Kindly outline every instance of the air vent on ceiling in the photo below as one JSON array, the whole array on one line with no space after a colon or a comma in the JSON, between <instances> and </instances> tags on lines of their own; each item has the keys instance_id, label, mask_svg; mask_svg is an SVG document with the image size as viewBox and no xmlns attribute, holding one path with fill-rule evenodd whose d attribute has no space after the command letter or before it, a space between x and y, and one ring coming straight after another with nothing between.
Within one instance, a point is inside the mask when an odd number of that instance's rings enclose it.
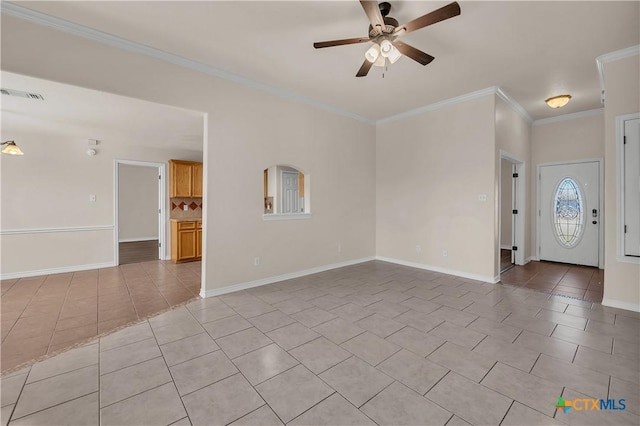
<instances>
[{"instance_id":1,"label":"air vent on ceiling","mask_svg":"<svg viewBox=\"0 0 640 426\"><path fill-rule=\"evenodd\" d=\"M0 88L0 92L4 95L16 96L31 99L40 100L44 100L44 97L42 95L34 93L10 89L6 89L2 88L1 90Z\"/></svg>"}]
</instances>

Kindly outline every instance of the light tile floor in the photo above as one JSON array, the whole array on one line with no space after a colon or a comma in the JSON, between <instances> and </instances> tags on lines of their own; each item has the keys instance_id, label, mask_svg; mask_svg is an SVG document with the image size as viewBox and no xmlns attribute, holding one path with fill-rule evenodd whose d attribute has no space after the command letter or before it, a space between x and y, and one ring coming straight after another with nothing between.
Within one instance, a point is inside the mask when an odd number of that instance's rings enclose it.
<instances>
[{"instance_id":1,"label":"light tile floor","mask_svg":"<svg viewBox=\"0 0 640 426\"><path fill-rule=\"evenodd\" d=\"M200 299L0 378L2 425L48 424L63 425L274 425L281 424L306 425L386 424L427 425L640 424L640 314L562 296L548 295L524 288L478 282L375 261L208 299ZM625 398L626 411L570 411L566 414L554 408L559 398Z\"/></svg>"}]
</instances>

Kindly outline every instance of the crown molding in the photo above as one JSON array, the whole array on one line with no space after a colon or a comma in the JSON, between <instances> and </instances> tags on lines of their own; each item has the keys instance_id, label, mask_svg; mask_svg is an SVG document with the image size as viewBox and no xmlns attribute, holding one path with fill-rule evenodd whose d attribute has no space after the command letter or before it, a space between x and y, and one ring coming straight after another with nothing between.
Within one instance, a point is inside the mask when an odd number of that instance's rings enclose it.
<instances>
[{"instance_id":1,"label":"crown molding","mask_svg":"<svg viewBox=\"0 0 640 426\"><path fill-rule=\"evenodd\" d=\"M15 17L57 30L95 41L107 45L167 62L185 68L230 81L300 103L331 112L369 124L375 124L375 120L370 119L351 112L284 89L266 84L196 61L139 43L135 42L110 34L27 8L11 2L1 1L0 6L0 12Z\"/></svg>"},{"instance_id":2,"label":"crown molding","mask_svg":"<svg viewBox=\"0 0 640 426\"><path fill-rule=\"evenodd\" d=\"M532 124L534 121L533 119L523 107L517 102L506 92L500 87L496 87L496 95L499 97L509 105L510 105L512 109L520 115L524 120L528 122L528 124Z\"/></svg>"},{"instance_id":3,"label":"crown molding","mask_svg":"<svg viewBox=\"0 0 640 426\"><path fill-rule=\"evenodd\" d=\"M376 124L382 124L411 117L423 113L432 111L446 107L484 97L490 95L494 95L499 97L504 101L517 113L526 121L532 125L533 120L526 110L501 88L496 86L488 88L462 95L417 108L382 119L377 120Z\"/></svg>"},{"instance_id":4,"label":"crown molding","mask_svg":"<svg viewBox=\"0 0 640 426\"><path fill-rule=\"evenodd\" d=\"M604 105L605 95L604 64L610 62L638 55L640 55L640 45L637 45L605 54L604 54L596 58L596 62L601 90L601 101Z\"/></svg>"},{"instance_id":5,"label":"crown molding","mask_svg":"<svg viewBox=\"0 0 640 426\"><path fill-rule=\"evenodd\" d=\"M573 113L565 114L557 116L536 120L533 123L534 126L547 124L571 120L604 114L604 108L599 108L595 109L589 110Z\"/></svg>"},{"instance_id":6,"label":"crown molding","mask_svg":"<svg viewBox=\"0 0 640 426\"><path fill-rule=\"evenodd\" d=\"M410 110L394 115L376 121L376 124L382 124L410 117L460 103L466 102L487 96L496 94L496 88L493 87L488 88L462 95L447 99Z\"/></svg>"}]
</instances>

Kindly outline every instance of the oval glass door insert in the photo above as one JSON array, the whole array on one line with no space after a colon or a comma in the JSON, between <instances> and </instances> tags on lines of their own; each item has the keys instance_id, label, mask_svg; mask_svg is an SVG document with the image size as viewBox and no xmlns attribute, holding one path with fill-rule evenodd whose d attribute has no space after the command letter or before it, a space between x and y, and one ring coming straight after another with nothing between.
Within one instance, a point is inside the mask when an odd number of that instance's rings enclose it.
<instances>
[{"instance_id":1,"label":"oval glass door insert","mask_svg":"<svg viewBox=\"0 0 640 426\"><path fill-rule=\"evenodd\" d=\"M583 199L579 184L575 180L570 177L565 177L559 183L554 195L553 227L555 236L560 244L566 248L572 248L578 243L584 228L584 208Z\"/></svg>"}]
</instances>

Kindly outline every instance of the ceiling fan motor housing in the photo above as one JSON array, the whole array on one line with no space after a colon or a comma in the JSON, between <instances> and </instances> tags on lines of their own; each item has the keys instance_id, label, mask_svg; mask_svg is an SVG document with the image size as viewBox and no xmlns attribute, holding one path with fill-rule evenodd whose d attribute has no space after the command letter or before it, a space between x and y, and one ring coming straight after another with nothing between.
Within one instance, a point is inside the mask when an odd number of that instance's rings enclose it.
<instances>
[{"instance_id":1,"label":"ceiling fan motor housing","mask_svg":"<svg viewBox=\"0 0 640 426\"><path fill-rule=\"evenodd\" d=\"M391 8L391 4L388 2L381 2L378 6L380 10L382 16L385 17L390 13Z\"/></svg>"},{"instance_id":2,"label":"ceiling fan motor housing","mask_svg":"<svg viewBox=\"0 0 640 426\"><path fill-rule=\"evenodd\" d=\"M385 26L382 30L384 34L388 34L393 33L394 30L399 26L399 22L394 18L387 16L386 16L382 19L384 19ZM371 25L369 25L369 36L372 40L373 39L378 35Z\"/></svg>"}]
</instances>

